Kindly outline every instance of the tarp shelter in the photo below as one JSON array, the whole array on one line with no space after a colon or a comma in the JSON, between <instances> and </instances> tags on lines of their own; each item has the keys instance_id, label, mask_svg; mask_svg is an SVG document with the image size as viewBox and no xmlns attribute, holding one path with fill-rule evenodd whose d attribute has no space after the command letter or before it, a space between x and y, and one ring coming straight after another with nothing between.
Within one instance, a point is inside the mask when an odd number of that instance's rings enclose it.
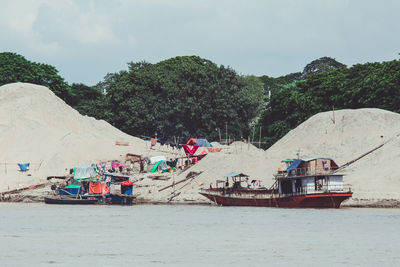
<instances>
[{"instance_id":1,"label":"tarp shelter","mask_svg":"<svg viewBox=\"0 0 400 267\"><path fill-rule=\"evenodd\" d=\"M121 182L129 180L130 176L121 174L119 173L104 173L105 179L106 181L113 182Z\"/></svg>"},{"instance_id":2,"label":"tarp shelter","mask_svg":"<svg viewBox=\"0 0 400 267\"><path fill-rule=\"evenodd\" d=\"M167 160L165 156L156 156L149 158L150 162L150 164L155 164L160 161L162 160L166 161Z\"/></svg>"},{"instance_id":3,"label":"tarp shelter","mask_svg":"<svg viewBox=\"0 0 400 267\"><path fill-rule=\"evenodd\" d=\"M168 167L167 163L166 165L166 160L161 160L157 162L154 166L151 171L151 173L153 173L166 170Z\"/></svg>"},{"instance_id":4,"label":"tarp shelter","mask_svg":"<svg viewBox=\"0 0 400 267\"><path fill-rule=\"evenodd\" d=\"M195 145L201 147L212 147L212 145L205 139L199 139L191 138L187 143L187 145Z\"/></svg>"},{"instance_id":5,"label":"tarp shelter","mask_svg":"<svg viewBox=\"0 0 400 267\"><path fill-rule=\"evenodd\" d=\"M287 168L287 171L291 171L297 169L300 164L303 160L299 159L295 159L297 160L294 160L292 164Z\"/></svg>"},{"instance_id":6,"label":"tarp shelter","mask_svg":"<svg viewBox=\"0 0 400 267\"><path fill-rule=\"evenodd\" d=\"M94 164L90 165L86 164L84 164L74 167L74 173L73 171L74 179L82 179L95 178L97 175L96 167Z\"/></svg>"},{"instance_id":7,"label":"tarp shelter","mask_svg":"<svg viewBox=\"0 0 400 267\"><path fill-rule=\"evenodd\" d=\"M30 165L30 163L18 163L18 165L21 171L25 172L26 171L27 171Z\"/></svg>"},{"instance_id":8,"label":"tarp shelter","mask_svg":"<svg viewBox=\"0 0 400 267\"><path fill-rule=\"evenodd\" d=\"M82 191L82 186L77 184L70 184L70 185L63 187L65 188L60 188L58 192L59 195L76 195L81 193Z\"/></svg>"},{"instance_id":9,"label":"tarp shelter","mask_svg":"<svg viewBox=\"0 0 400 267\"><path fill-rule=\"evenodd\" d=\"M105 182L90 182L89 185L89 194L93 195L94 194L100 194L104 195L108 193L110 193L110 186Z\"/></svg>"},{"instance_id":10,"label":"tarp shelter","mask_svg":"<svg viewBox=\"0 0 400 267\"><path fill-rule=\"evenodd\" d=\"M242 173L232 172L224 176L227 178L234 177L248 177L248 175Z\"/></svg>"}]
</instances>

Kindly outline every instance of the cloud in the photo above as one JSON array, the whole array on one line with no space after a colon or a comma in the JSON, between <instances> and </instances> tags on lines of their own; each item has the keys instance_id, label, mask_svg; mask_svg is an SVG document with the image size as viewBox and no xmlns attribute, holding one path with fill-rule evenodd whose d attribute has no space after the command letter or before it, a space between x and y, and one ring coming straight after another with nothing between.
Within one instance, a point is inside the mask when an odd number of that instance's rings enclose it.
<instances>
[{"instance_id":1,"label":"cloud","mask_svg":"<svg viewBox=\"0 0 400 267\"><path fill-rule=\"evenodd\" d=\"M384 4L375 1L361 0L306 0L302 1L288 0L278 1L256 0L249 1L241 0L202 0L198 1L180 0L100 0L94 1L62 0L0 1L0 8L5 11L0 18L0 39L3 49L20 53L30 59L55 65L69 82L84 82L92 84L98 82L108 72L114 72L126 68L126 62L145 60L153 63L172 57L183 55L197 55L211 60L218 64L229 65L242 74L249 74L277 76L300 70L309 62L322 56L330 56L350 66L355 63L376 60L380 61L393 59L399 53L400 41L400 29L397 12L400 8L400 1L388 0Z\"/></svg>"},{"instance_id":2,"label":"cloud","mask_svg":"<svg viewBox=\"0 0 400 267\"><path fill-rule=\"evenodd\" d=\"M0 9L5 11L0 18L0 32L8 42L13 41L15 46L30 50L39 53L55 53L59 51L60 47L57 42L43 42L40 35L33 30L33 25L38 15L38 9L42 4L48 2L45 0L39 1L23 1L1 2L0 5ZM22 44L24 45L17 45Z\"/></svg>"}]
</instances>

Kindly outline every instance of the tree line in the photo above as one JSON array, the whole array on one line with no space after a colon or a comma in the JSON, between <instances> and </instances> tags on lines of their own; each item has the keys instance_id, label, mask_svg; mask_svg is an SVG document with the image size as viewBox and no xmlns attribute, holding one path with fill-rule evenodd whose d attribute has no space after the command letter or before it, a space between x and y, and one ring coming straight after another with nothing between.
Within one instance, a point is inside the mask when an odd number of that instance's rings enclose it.
<instances>
[{"instance_id":1,"label":"tree line","mask_svg":"<svg viewBox=\"0 0 400 267\"><path fill-rule=\"evenodd\" d=\"M166 138L174 136L207 138L212 141L224 136L226 126L229 137L237 139L246 139L250 136L257 141L261 139L263 143L263 148L267 148L305 120L316 113L333 109L375 107L400 113L400 60L395 60L387 62L359 64L349 67L329 57L324 57L313 61L306 66L302 72L293 73L276 78L265 76L239 75L232 69L197 56L176 57L153 64L146 62L129 62L127 70L107 74L104 79L94 86L90 86L80 83L68 84L58 73L56 68L47 64L32 62L17 54L5 52L0 54L0 85L15 82L28 82L47 86L58 96L82 114L105 120L128 134L136 136L162 136Z\"/></svg>"}]
</instances>

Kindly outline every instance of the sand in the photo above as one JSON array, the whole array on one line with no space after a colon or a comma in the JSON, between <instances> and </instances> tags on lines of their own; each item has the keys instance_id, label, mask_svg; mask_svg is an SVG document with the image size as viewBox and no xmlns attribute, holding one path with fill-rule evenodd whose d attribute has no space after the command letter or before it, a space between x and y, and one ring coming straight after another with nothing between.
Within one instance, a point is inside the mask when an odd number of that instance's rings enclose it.
<instances>
[{"instance_id":1,"label":"sand","mask_svg":"<svg viewBox=\"0 0 400 267\"><path fill-rule=\"evenodd\" d=\"M365 109L329 111L316 114L291 131L266 151L242 142L235 142L227 147L213 141L213 147L222 147L222 152L210 153L201 161L184 172L164 175L170 180L164 181L149 179L150 174L138 174L131 178L137 180L135 192L143 201L184 203L199 202L210 203L198 193L200 188L209 186L231 171L247 173L253 179L260 179L263 185L269 187L273 182L273 175L281 164L281 159L296 158L298 153L301 158L318 157L330 157L341 165L382 144L384 146L359 160L345 169L345 183L350 184L354 192L353 198L343 205L374 206L374 203L400 203L400 181L396 166L400 159L400 115L392 112L372 108ZM0 87L0 192L43 182L47 176L67 174L73 166L83 163L91 163L103 160L122 159L127 152L147 156L165 155L167 158L184 155L183 150L178 151L158 144L151 150L149 143L126 134L104 121L94 119L80 114L56 96L47 87L24 83L15 83ZM194 178L175 186L159 192L159 190L175 181L183 180L191 172L201 173ZM31 162L30 172L19 172L17 162ZM118 146L114 144L118 141L128 142L130 146Z\"/></svg>"}]
</instances>

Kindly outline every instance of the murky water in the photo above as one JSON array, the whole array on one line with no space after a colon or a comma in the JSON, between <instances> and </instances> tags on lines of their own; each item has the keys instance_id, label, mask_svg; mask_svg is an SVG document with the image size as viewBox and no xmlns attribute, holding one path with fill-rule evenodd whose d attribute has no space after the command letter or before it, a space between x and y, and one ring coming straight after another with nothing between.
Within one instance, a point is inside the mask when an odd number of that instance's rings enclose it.
<instances>
[{"instance_id":1,"label":"murky water","mask_svg":"<svg viewBox=\"0 0 400 267\"><path fill-rule=\"evenodd\" d=\"M39 265L66 266L132 266L164 265L195 266L321 266L349 265L354 266L400 266L400 209L294 209L198 206L160 206L144 205L127 207L115 206L58 206L39 204L12 204L0 203L0 266L35 266Z\"/></svg>"}]
</instances>

